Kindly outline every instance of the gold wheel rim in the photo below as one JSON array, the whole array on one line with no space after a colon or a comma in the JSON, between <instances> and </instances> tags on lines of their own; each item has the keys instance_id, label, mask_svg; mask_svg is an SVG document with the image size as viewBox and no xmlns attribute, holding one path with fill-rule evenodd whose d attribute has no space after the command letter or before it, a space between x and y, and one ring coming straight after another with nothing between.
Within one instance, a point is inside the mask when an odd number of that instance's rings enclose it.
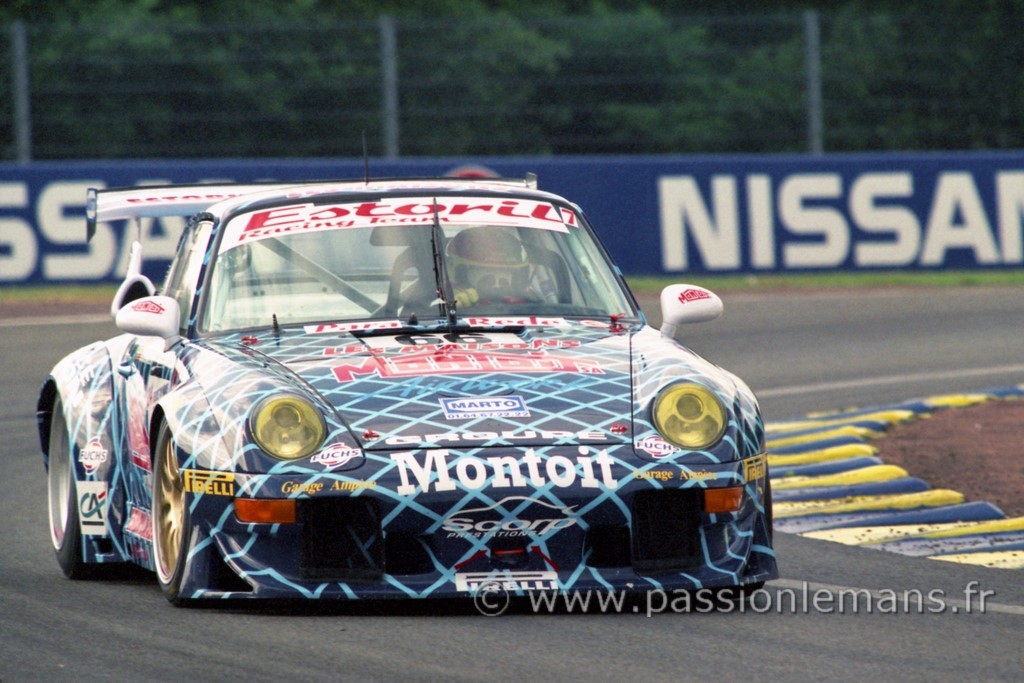
<instances>
[{"instance_id":1,"label":"gold wheel rim","mask_svg":"<svg viewBox=\"0 0 1024 683\"><path fill-rule=\"evenodd\" d=\"M184 530L185 494L182 478L175 456L171 440L167 438L155 483L156 523L157 569L163 582L168 584L176 568L181 550Z\"/></svg>"}]
</instances>

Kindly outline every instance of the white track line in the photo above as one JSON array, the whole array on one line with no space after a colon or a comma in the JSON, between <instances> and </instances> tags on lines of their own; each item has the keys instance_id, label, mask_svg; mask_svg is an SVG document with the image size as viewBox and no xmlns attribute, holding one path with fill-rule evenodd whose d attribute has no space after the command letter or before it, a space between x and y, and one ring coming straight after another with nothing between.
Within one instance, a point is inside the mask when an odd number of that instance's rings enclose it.
<instances>
[{"instance_id":1,"label":"white track line","mask_svg":"<svg viewBox=\"0 0 1024 683\"><path fill-rule=\"evenodd\" d=\"M50 317L26 317L0 320L0 328L9 327L20 327L43 326L85 324L108 322L114 323L112 317L108 314L84 314L82 315L52 316Z\"/></svg>"},{"instance_id":2,"label":"white track line","mask_svg":"<svg viewBox=\"0 0 1024 683\"><path fill-rule=\"evenodd\" d=\"M755 390L757 397L773 397L846 390L847 389L868 387L887 384L900 384L910 382L964 378L992 375L1003 375L1017 373L1024 373L1024 364L982 368L951 370L864 378L860 379L778 387Z\"/></svg>"}]
</instances>

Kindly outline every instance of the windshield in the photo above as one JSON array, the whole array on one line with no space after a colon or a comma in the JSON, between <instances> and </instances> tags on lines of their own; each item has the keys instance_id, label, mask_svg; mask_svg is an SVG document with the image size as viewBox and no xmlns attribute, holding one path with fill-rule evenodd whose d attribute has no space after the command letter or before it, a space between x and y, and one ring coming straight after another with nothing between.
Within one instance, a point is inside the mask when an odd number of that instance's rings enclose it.
<instances>
[{"instance_id":1,"label":"windshield","mask_svg":"<svg viewBox=\"0 0 1024 683\"><path fill-rule=\"evenodd\" d=\"M636 315L635 309L617 281L599 247L571 209L529 199L459 196L434 199L421 197L387 198L373 202L301 204L239 215L227 222L208 282L200 330L223 331L271 325L275 318L280 325L340 320L398 319L404 323L423 324L446 318L451 308L445 300L453 300L456 316L531 315L586 316Z\"/></svg>"}]
</instances>

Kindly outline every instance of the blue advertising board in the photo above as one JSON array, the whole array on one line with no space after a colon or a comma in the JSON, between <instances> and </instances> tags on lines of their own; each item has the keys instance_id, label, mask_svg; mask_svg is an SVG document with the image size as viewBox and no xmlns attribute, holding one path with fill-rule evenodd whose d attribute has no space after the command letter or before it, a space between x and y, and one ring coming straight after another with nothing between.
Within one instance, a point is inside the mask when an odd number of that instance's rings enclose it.
<instances>
[{"instance_id":1,"label":"blue advertising board","mask_svg":"<svg viewBox=\"0 0 1024 683\"><path fill-rule=\"evenodd\" d=\"M788 156L513 157L469 159L370 160L372 177L417 177L448 174L463 166L481 166L507 178L537 172L540 188L561 194L580 204L623 271L629 275L744 274L873 270L1004 269L1024 266L1022 226L1024 219L1024 152L883 154ZM0 164L0 285L118 282L126 267L131 234L125 224L104 224L87 244L84 217L86 188L202 182L363 178L363 160L211 160ZM155 219L141 223L146 274L159 282L184 224L180 219Z\"/></svg>"}]
</instances>

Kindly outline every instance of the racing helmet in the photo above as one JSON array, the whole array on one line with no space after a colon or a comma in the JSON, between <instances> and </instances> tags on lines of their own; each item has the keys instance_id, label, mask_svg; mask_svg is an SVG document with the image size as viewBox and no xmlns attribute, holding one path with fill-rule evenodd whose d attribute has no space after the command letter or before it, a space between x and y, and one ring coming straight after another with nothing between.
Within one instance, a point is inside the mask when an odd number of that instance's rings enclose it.
<instances>
[{"instance_id":1,"label":"racing helmet","mask_svg":"<svg viewBox=\"0 0 1024 683\"><path fill-rule=\"evenodd\" d=\"M525 286L528 265L525 250L519 239L507 229L487 226L462 230L450 240L446 248L446 257L455 285L462 288L475 288L481 296L500 294L504 295L513 294Z\"/></svg>"}]
</instances>

